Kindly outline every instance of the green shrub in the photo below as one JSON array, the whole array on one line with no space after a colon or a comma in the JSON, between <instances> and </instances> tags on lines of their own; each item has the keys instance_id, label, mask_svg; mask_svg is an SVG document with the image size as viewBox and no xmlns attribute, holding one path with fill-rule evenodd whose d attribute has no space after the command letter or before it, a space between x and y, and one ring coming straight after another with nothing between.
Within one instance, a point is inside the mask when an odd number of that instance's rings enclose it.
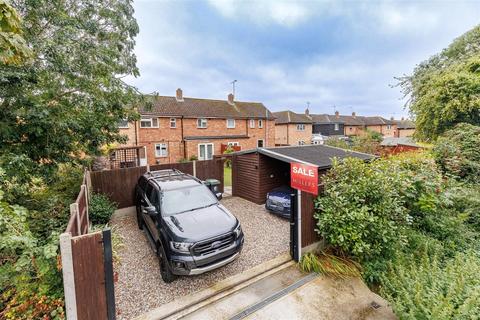
<instances>
[{"instance_id":1,"label":"green shrub","mask_svg":"<svg viewBox=\"0 0 480 320\"><path fill-rule=\"evenodd\" d=\"M480 179L480 127L465 123L459 123L455 128L448 131L438 138L437 142L433 149L433 153L436 161L444 172L457 178L477 183Z\"/></svg>"},{"instance_id":2,"label":"green shrub","mask_svg":"<svg viewBox=\"0 0 480 320\"><path fill-rule=\"evenodd\" d=\"M92 193L91 196L89 206L89 217L92 224L101 224L103 225L108 223L111 216L117 208L117 203L113 202L106 196L102 194L96 193Z\"/></svg>"},{"instance_id":3,"label":"green shrub","mask_svg":"<svg viewBox=\"0 0 480 320\"><path fill-rule=\"evenodd\" d=\"M431 256L424 251L420 258L411 254L399 256L396 260L389 264L389 271L382 279L381 295L393 304L394 313L401 319L480 319L480 276L480 259L477 252L457 253L455 257L444 262L437 256Z\"/></svg>"},{"instance_id":4,"label":"green shrub","mask_svg":"<svg viewBox=\"0 0 480 320\"><path fill-rule=\"evenodd\" d=\"M189 161L197 161L198 159L199 158L195 155L192 155L189 159Z\"/></svg>"}]
</instances>

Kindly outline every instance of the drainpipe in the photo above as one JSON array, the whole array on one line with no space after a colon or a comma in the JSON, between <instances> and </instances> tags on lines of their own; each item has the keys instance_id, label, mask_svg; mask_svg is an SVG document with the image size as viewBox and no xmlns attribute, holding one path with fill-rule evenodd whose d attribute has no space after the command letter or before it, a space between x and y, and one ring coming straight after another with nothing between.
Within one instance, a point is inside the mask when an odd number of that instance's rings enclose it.
<instances>
[{"instance_id":1,"label":"drainpipe","mask_svg":"<svg viewBox=\"0 0 480 320\"><path fill-rule=\"evenodd\" d=\"M135 135L135 144L137 147L138 143L138 137L137 126L137 122L135 119L134 123Z\"/></svg>"},{"instance_id":2,"label":"drainpipe","mask_svg":"<svg viewBox=\"0 0 480 320\"><path fill-rule=\"evenodd\" d=\"M183 144L183 149L184 159L187 158L186 141L185 143L184 136L184 117L182 114L181 119L181 140Z\"/></svg>"}]
</instances>

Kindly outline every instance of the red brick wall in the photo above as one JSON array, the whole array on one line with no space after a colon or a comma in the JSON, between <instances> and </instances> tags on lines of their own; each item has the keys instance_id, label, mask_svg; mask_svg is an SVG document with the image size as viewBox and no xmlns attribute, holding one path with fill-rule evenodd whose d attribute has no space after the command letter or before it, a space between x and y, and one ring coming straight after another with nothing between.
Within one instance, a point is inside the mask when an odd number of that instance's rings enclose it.
<instances>
[{"instance_id":1,"label":"red brick wall","mask_svg":"<svg viewBox=\"0 0 480 320\"><path fill-rule=\"evenodd\" d=\"M277 145L298 145L299 141L303 141L306 144L311 144L312 134L312 124L305 124L305 130L301 131L297 130L297 124L280 124L276 125L275 140Z\"/></svg>"},{"instance_id":2,"label":"red brick wall","mask_svg":"<svg viewBox=\"0 0 480 320\"><path fill-rule=\"evenodd\" d=\"M198 144L203 143L214 143L214 155L221 155L221 143L226 144L229 142L238 142L243 150L257 148L257 139L263 139L265 147L273 147L275 144L275 128L274 121L267 121L263 120L263 128L258 128L258 119L255 119L255 128L250 128L249 119L235 119L235 128L227 128L227 119L207 119L207 129L197 128L197 119L185 119L177 118L176 128L170 128L170 118L158 118L159 128L140 128L137 121L137 134L138 145L142 146L146 146L148 163L151 164L177 162L183 158L189 158L194 155L198 157ZM206 139L200 140L189 140L184 143L182 141L182 120L183 122L183 137L202 136L248 136L248 138ZM155 152L155 143L166 143L168 147L168 157L156 157ZM129 129L121 129L121 132L129 137L129 142L125 145L135 145L134 123L130 123Z\"/></svg>"}]
</instances>

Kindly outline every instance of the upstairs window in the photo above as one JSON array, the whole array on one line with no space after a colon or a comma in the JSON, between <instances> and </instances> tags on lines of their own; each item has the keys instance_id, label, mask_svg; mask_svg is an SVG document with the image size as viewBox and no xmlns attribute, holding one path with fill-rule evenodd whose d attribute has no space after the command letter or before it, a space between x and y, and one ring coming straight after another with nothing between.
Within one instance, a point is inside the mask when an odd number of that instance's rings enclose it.
<instances>
[{"instance_id":1,"label":"upstairs window","mask_svg":"<svg viewBox=\"0 0 480 320\"><path fill-rule=\"evenodd\" d=\"M240 146L239 142L228 142L227 145L230 146Z\"/></svg>"},{"instance_id":2,"label":"upstairs window","mask_svg":"<svg viewBox=\"0 0 480 320\"><path fill-rule=\"evenodd\" d=\"M264 141L263 139L259 139L258 141L257 139L257 147L259 148L263 148L264 146Z\"/></svg>"},{"instance_id":3,"label":"upstairs window","mask_svg":"<svg viewBox=\"0 0 480 320\"><path fill-rule=\"evenodd\" d=\"M387 125L387 130L391 130L392 126L391 125Z\"/></svg>"},{"instance_id":4,"label":"upstairs window","mask_svg":"<svg viewBox=\"0 0 480 320\"><path fill-rule=\"evenodd\" d=\"M168 155L168 147L166 143L157 143L159 144L155 144L155 156L158 157L167 157Z\"/></svg>"},{"instance_id":5,"label":"upstairs window","mask_svg":"<svg viewBox=\"0 0 480 320\"><path fill-rule=\"evenodd\" d=\"M259 119L258 122L258 128L263 128L263 120Z\"/></svg>"},{"instance_id":6,"label":"upstairs window","mask_svg":"<svg viewBox=\"0 0 480 320\"><path fill-rule=\"evenodd\" d=\"M255 128L255 120L254 119L250 119L249 123L249 127L251 128Z\"/></svg>"},{"instance_id":7,"label":"upstairs window","mask_svg":"<svg viewBox=\"0 0 480 320\"><path fill-rule=\"evenodd\" d=\"M227 119L227 128L235 128L235 119Z\"/></svg>"},{"instance_id":8,"label":"upstairs window","mask_svg":"<svg viewBox=\"0 0 480 320\"><path fill-rule=\"evenodd\" d=\"M119 121L118 124L118 128L129 128L129 124L127 119L123 119Z\"/></svg>"},{"instance_id":9,"label":"upstairs window","mask_svg":"<svg viewBox=\"0 0 480 320\"><path fill-rule=\"evenodd\" d=\"M337 131L339 130L339 125L340 124L336 123L334 125L334 130Z\"/></svg>"},{"instance_id":10,"label":"upstairs window","mask_svg":"<svg viewBox=\"0 0 480 320\"><path fill-rule=\"evenodd\" d=\"M176 128L176 118L170 118L170 128Z\"/></svg>"},{"instance_id":11,"label":"upstairs window","mask_svg":"<svg viewBox=\"0 0 480 320\"><path fill-rule=\"evenodd\" d=\"M298 132L299 131L305 131L305 124L297 124L296 128Z\"/></svg>"},{"instance_id":12,"label":"upstairs window","mask_svg":"<svg viewBox=\"0 0 480 320\"><path fill-rule=\"evenodd\" d=\"M143 128L158 128L158 119L156 118L150 118L142 117L140 121L140 127Z\"/></svg>"},{"instance_id":13,"label":"upstairs window","mask_svg":"<svg viewBox=\"0 0 480 320\"><path fill-rule=\"evenodd\" d=\"M203 118L199 118L198 120L197 118L197 128L207 128L207 119Z\"/></svg>"}]
</instances>

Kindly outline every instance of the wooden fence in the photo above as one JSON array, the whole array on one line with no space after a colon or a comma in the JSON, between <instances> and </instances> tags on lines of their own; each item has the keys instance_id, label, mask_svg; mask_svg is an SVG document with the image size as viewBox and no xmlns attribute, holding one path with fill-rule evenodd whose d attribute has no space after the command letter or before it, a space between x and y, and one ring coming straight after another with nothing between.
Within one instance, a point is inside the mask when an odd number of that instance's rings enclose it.
<instances>
[{"instance_id":1,"label":"wooden fence","mask_svg":"<svg viewBox=\"0 0 480 320\"><path fill-rule=\"evenodd\" d=\"M214 160L197 161L182 163L163 164L140 167L129 168L109 170L91 172L90 177L93 191L107 195L109 199L117 203L119 208L124 208L134 206L134 193L136 184L140 176L149 170L177 169L185 173L190 174L202 180L210 178L219 180L221 184L219 189L220 193L224 191L223 187L224 175L223 167L224 159L212 159Z\"/></svg>"},{"instance_id":2,"label":"wooden fence","mask_svg":"<svg viewBox=\"0 0 480 320\"><path fill-rule=\"evenodd\" d=\"M115 319L115 303L113 281L113 272L111 238L111 233L110 229L90 233L89 226L88 209L90 184L88 171L86 172L76 201L70 205L71 215L65 232L60 235L60 244L65 300L65 306L67 319L79 320L88 319Z\"/></svg>"}]
</instances>

